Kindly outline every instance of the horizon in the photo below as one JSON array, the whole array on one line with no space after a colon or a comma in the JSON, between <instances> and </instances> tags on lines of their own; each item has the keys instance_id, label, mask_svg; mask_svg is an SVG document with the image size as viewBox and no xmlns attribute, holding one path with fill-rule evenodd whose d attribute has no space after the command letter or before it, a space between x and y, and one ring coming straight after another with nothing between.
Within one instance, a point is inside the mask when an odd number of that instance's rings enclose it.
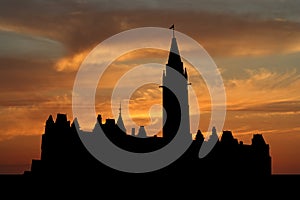
<instances>
[{"instance_id":1,"label":"horizon","mask_svg":"<svg viewBox=\"0 0 300 200\"><path fill-rule=\"evenodd\" d=\"M101 1L75 1L62 4L50 1L4 1L0 9L0 64L1 68L0 141L0 174L8 174L21 173L29 168L32 159L40 159L41 136L44 132L45 122L50 114L65 113L72 119L72 91L75 78L80 65L95 46L108 38L123 31L143 27L158 27L167 28L174 23L176 30L189 36L198 42L207 52L216 64L224 81L227 100L226 121L223 129L232 131L234 137L246 144L250 143L253 134L262 134L266 142L270 147L273 174L300 174L300 137L299 132L300 100L300 39L300 3L292 1L257 1L250 3L246 1L237 2L232 0L226 2L218 1L212 2L205 0L195 2L189 1L183 4L178 1L169 1L159 2L154 0L144 4L132 0L125 5L119 0L106 4ZM167 52L150 49L144 49L130 52L121 56L112 63L99 82L95 99L96 103L96 113L101 113L103 118L117 118L119 105L113 105L109 98L115 85L123 74L137 66L144 65L151 70L161 71L150 75L161 79L163 68L167 62ZM120 100L124 103L129 103L129 114L135 124L129 123L126 115L123 119L128 133L132 127L156 125L148 134L153 135L161 126L161 91L156 84L149 84L138 88L129 99ZM198 128L205 134L209 134L208 129L211 112L211 104L209 92L204 80L187 61L183 60L184 66L188 68L189 78L197 96L200 109L200 125L190 129L195 134ZM182 43L178 43L180 52L190 52L189 47ZM116 48L126 45L126 41L122 41ZM136 77L136 81L143 80L142 76ZM159 63L150 66L145 63ZM162 42L157 37L157 43ZM216 130L220 133L224 130Z\"/></svg>"}]
</instances>

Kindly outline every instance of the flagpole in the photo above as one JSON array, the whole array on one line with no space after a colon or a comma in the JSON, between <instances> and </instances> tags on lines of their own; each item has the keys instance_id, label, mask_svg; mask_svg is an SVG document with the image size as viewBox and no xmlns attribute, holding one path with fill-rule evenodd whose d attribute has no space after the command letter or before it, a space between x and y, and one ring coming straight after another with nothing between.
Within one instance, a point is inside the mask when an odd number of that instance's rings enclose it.
<instances>
[{"instance_id":1,"label":"flagpole","mask_svg":"<svg viewBox=\"0 0 300 200\"><path fill-rule=\"evenodd\" d=\"M168 28L173 30L173 38L175 38L175 30L174 32L175 27L173 23L170 28Z\"/></svg>"},{"instance_id":2,"label":"flagpole","mask_svg":"<svg viewBox=\"0 0 300 200\"><path fill-rule=\"evenodd\" d=\"M173 28L173 38L175 38L174 27Z\"/></svg>"}]
</instances>

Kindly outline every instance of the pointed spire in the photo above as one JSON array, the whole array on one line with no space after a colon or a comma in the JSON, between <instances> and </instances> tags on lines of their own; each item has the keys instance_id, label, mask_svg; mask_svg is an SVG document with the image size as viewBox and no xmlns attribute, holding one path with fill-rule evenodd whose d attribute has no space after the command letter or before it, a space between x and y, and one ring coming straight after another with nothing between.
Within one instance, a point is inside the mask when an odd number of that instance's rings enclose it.
<instances>
[{"instance_id":1,"label":"pointed spire","mask_svg":"<svg viewBox=\"0 0 300 200\"><path fill-rule=\"evenodd\" d=\"M172 40L169 54L168 61L168 66L173 67L173 68L177 66L178 66L178 63L180 66L182 62L181 59L178 46L177 43L177 41L175 37L173 37ZM181 66L181 71L179 72L183 73L183 70Z\"/></svg>"},{"instance_id":2,"label":"pointed spire","mask_svg":"<svg viewBox=\"0 0 300 200\"><path fill-rule=\"evenodd\" d=\"M174 28L174 23L170 28L173 32L173 37L171 41L171 45L169 54L167 66L168 66L176 70L181 74L184 75L183 63L182 63L177 42L175 35ZM166 74L168 74L168 69L167 72Z\"/></svg>"},{"instance_id":3,"label":"pointed spire","mask_svg":"<svg viewBox=\"0 0 300 200\"><path fill-rule=\"evenodd\" d=\"M54 124L54 121L52 115L50 115L47 120L46 123L46 127L51 126L55 125Z\"/></svg>"},{"instance_id":4,"label":"pointed spire","mask_svg":"<svg viewBox=\"0 0 300 200\"><path fill-rule=\"evenodd\" d=\"M146 130L145 130L144 126L140 126L137 136L141 138L146 138L147 136Z\"/></svg>"},{"instance_id":5,"label":"pointed spire","mask_svg":"<svg viewBox=\"0 0 300 200\"><path fill-rule=\"evenodd\" d=\"M119 112L119 116L117 122L117 126L125 133L126 133L126 129L124 125L121 113L122 108L121 110L121 101L120 103Z\"/></svg>"},{"instance_id":6,"label":"pointed spire","mask_svg":"<svg viewBox=\"0 0 300 200\"><path fill-rule=\"evenodd\" d=\"M177 38L173 37L172 40L170 51L170 54L172 51L173 54L177 54L179 57L180 59L179 51L176 39Z\"/></svg>"},{"instance_id":7,"label":"pointed spire","mask_svg":"<svg viewBox=\"0 0 300 200\"><path fill-rule=\"evenodd\" d=\"M177 42L175 36L175 29L174 31L175 27L173 23L169 29L172 29L172 37L173 35L172 40L170 51L171 52L172 52L178 55L179 55L179 52Z\"/></svg>"},{"instance_id":8,"label":"pointed spire","mask_svg":"<svg viewBox=\"0 0 300 200\"><path fill-rule=\"evenodd\" d=\"M48 115L50 116L48 117L47 122L54 123L54 121L52 115Z\"/></svg>"}]
</instances>

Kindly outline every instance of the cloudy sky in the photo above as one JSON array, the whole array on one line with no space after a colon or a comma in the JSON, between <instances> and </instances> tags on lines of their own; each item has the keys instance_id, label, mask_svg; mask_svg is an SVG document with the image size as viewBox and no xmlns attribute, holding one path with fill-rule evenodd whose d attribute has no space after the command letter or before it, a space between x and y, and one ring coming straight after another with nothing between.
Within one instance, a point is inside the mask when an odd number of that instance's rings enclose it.
<instances>
[{"instance_id":1,"label":"cloudy sky","mask_svg":"<svg viewBox=\"0 0 300 200\"><path fill-rule=\"evenodd\" d=\"M0 159L0 173L20 173L29 169L31 159L40 159L40 142L46 120L51 113L55 118L57 113L66 113L72 121L72 89L78 68L89 52L104 40L123 31L141 27L160 27L167 28L174 23L176 30L189 36L201 44L213 59L220 71L225 85L227 100L227 113L224 129L233 131L234 136L245 143L251 143L252 133L262 133L270 148L274 173L300 173L300 126L299 122L300 110L300 2L292 0L191 0L187 1L171 0L160 1L156 0L141 1L103 0L79 0L75 1L37 0L20 1L16 0L2 0L0 8ZM104 118L113 117L112 113L105 105L109 102L113 85L124 72L142 63L153 61L163 64L167 61L167 52L158 53L149 50L124 55L114 62L99 83L99 91L96 96L97 110ZM160 102L160 90L150 85L146 85L135 92L131 98L131 114L138 124L149 123L148 111L152 104ZM191 76L193 84L199 82L195 89L204 112L200 128L206 129L209 116L209 95L204 82Z\"/></svg>"}]
</instances>

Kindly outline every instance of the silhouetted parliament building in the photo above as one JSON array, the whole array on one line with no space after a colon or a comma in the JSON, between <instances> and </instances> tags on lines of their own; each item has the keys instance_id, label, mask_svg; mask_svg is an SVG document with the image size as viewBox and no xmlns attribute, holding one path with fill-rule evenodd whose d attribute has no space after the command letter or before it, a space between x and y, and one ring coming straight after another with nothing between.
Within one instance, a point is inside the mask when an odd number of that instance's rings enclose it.
<instances>
[{"instance_id":1,"label":"silhouetted parliament building","mask_svg":"<svg viewBox=\"0 0 300 200\"><path fill-rule=\"evenodd\" d=\"M206 175L223 176L271 176L271 158L269 152L269 146L264 140L262 134L253 134L252 143L247 145L237 141L233 136L231 131L223 131L222 135L218 138L216 144L206 157L200 159L198 155L201 145L206 142L210 142L211 137L218 137L216 130L213 128L212 133L207 141L205 141L200 129L193 140L190 131L189 110L188 99L188 76L187 71L183 66L179 52L177 42L173 31L173 36L166 70L163 71L162 90L163 106L166 112L163 115L164 124L162 137L153 136L147 138L144 127L140 127L137 135L131 134L127 134L121 115L121 106L117 122L113 119L106 119L104 124L101 115L98 115L97 120L107 137L116 145L126 150L133 152L150 152L161 148L173 139L177 131L191 135L192 143L185 153L178 159L169 165L156 171L138 174L121 172L104 165L90 154L83 144L78 134L96 134L93 132L87 132L81 131L77 133L75 124L78 123L76 119L71 123L67 118L66 114L57 114L56 120L50 115L46 122L44 135L42 135L41 154L40 160L32 160L31 169L23 174L35 176L60 175L74 175L93 176L97 175L105 177L110 176L153 176L151 175L175 176L180 175L198 177L202 177Z\"/></svg>"}]
</instances>

